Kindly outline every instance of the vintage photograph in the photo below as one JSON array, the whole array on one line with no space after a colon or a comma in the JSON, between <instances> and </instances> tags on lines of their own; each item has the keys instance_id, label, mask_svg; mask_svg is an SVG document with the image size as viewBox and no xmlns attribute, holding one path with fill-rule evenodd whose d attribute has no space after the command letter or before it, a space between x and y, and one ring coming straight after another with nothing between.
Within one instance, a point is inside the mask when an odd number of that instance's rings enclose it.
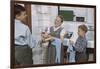
<instances>
[{"instance_id":1,"label":"vintage photograph","mask_svg":"<svg viewBox=\"0 0 100 69\"><path fill-rule=\"evenodd\" d=\"M96 63L96 6L92 5L79 5L69 4L51 3L40 2L16 1L11 1L11 44L11 66L12 68L21 67L33 67L38 66L36 67L43 66L47 66L62 65L83 64L92 63Z\"/></svg>"}]
</instances>

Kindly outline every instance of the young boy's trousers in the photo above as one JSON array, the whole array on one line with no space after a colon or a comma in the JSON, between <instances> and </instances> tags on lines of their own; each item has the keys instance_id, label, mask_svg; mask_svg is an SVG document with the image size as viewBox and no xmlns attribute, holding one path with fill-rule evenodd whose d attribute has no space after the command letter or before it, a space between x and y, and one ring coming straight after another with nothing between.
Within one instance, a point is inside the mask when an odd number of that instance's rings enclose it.
<instances>
[{"instance_id":1,"label":"young boy's trousers","mask_svg":"<svg viewBox=\"0 0 100 69\"><path fill-rule=\"evenodd\" d=\"M17 46L19 45L15 46L15 64L18 65L28 65L33 64L32 55L32 49L27 46L28 45L24 46Z\"/></svg>"}]
</instances>

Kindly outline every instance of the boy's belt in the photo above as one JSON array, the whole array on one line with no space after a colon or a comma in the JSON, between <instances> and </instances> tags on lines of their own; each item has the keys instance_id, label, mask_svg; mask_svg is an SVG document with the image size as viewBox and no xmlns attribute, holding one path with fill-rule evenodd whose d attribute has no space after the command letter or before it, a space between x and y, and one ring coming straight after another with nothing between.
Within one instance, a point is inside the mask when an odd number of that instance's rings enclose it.
<instances>
[{"instance_id":1,"label":"boy's belt","mask_svg":"<svg viewBox=\"0 0 100 69\"><path fill-rule=\"evenodd\" d=\"M15 46L19 46L26 47L29 45L21 45L15 44Z\"/></svg>"}]
</instances>

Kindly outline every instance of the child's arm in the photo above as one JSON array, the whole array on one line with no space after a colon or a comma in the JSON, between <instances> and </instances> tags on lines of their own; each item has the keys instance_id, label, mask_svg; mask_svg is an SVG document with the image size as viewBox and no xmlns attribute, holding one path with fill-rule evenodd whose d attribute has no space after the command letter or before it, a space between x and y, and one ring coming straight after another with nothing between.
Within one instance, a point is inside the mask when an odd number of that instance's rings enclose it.
<instances>
[{"instance_id":1,"label":"child's arm","mask_svg":"<svg viewBox=\"0 0 100 69\"><path fill-rule=\"evenodd\" d=\"M67 32L63 32L60 36L60 37L62 44L64 40L64 36L68 33Z\"/></svg>"},{"instance_id":2,"label":"child's arm","mask_svg":"<svg viewBox=\"0 0 100 69\"><path fill-rule=\"evenodd\" d=\"M70 44L74 46L75 42L71 39L69 40Z\"/></svg>"},{"instance_id":3,"label":"child's arm","mask_svg":"<svg viewBox=\"0 0 100 69\"><path fill-rule=\"evenodd\" d=\"M44 40L44 41L48 41L51 40L51 42L54 38L54 36L53 38L50 34L49 37L45 39Z\"/></svg>"}]
</instances>

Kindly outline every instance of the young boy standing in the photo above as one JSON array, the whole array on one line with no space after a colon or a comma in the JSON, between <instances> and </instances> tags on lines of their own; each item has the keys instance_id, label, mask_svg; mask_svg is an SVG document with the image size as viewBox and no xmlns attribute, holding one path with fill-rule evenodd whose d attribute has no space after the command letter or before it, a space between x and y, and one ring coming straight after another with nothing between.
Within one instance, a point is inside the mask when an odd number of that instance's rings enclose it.
<instances>
[{"instance_id":1,"label":"young boy standing","mask_svg":"<svg viewBox=\"0 0 100 69\"><path fill-rule=\"evenodd\" d=\"M14 40L15 48L15 64L18 65L26 65L33 64L32 57L32 51L31 47L32 49L35 45L35 44L32 37L29 27L23 23L27 15L26 12L25 8L22 6L17 4L15 5L14 6L14 12L15 22L14 20L15 24L14 23L15 27L15 31L14 36L15 42Z\"/></svg>"},{"instance_id":2,"label":"young boy standing","mask_svg":"<svg viewBox=\"0 0 100 69\"><path fill-rule=\"evenodd\" d=\"M86 34L88 30L87 26L85 25L80 25L78 28L78 37L75 44L76 56L75 55L76 62L86 62L87 60L86 53L87 43Z\"/></svg>"}]
</instances>

